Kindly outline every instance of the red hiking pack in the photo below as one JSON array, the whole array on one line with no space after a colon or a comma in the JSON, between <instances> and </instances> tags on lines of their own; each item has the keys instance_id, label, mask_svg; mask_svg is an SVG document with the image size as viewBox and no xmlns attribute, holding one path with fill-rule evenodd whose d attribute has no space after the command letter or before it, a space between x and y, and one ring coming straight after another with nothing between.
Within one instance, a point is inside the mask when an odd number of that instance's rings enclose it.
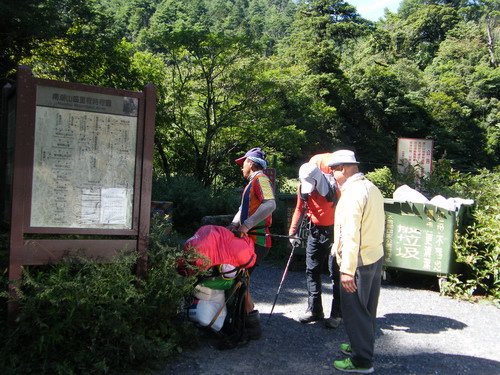
<instances>
[{"instance_id":1,"label":"red hiking pack","mask_svg":"<svg viewBox=\"0 0 500 375\"><path fill-rule=\"evenodd\" d=\"M187 240L183 248L184 251L188 251L193 247L198 255L199 254L207 258L207 259L200 257L193 264L204 270L216 265L229 264L237 268L250 268L255 264L256 258L254 250L254 243L249 237L245 236L242 238L237 237L228 229L224 227L212 225L206 225L198 229L192 237Z\"/></svg>"}]
</instances>

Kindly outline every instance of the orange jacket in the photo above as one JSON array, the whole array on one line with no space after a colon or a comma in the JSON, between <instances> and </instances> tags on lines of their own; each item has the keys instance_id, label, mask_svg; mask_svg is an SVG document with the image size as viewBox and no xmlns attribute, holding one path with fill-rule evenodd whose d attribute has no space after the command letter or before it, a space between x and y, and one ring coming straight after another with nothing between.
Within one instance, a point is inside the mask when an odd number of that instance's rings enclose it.
<instances>
[{"instance_id":1,"label":"orange jacket","mask_svg":"<svg viewBox=\"0 0 500 375\"><path fill-rule=\"evenodd\" d=\"M306 214L313 224L321 226L328 226L334 224L335 207L333 202L328 202L326 198L322 196L316 190L310 194L306 203ZM300 185L297 192L297 201L294 213L291 222L289 230L289 234L292 235L296 234L298 223L303 213L304 208L303 201L300 196ZM323 153L312 156L309 162L317 165L323 173L328 174L332 173L329 166L327 165L333 153ZM337 190L337 198L340 198L340 190Z\"/></svg>"},{"instance_id":2,"label":"orange jacket","mask_svg":"<svg viewBox=\"0 0 500 375\"><path fill-rule=\"evenodd\" d=\"M319 226L331 226L334 222L334 214L335 210L334 206L334 202L328 202L326 198L322 196L315 190L308 196L306 204L306 211L305 213L312 223ZM290 226L289 230L289 234L292 235L296 234L299 220L303 212L303 201L300 195L300 186L297 192L297 202Z\"/></svg>"}]
</instances>

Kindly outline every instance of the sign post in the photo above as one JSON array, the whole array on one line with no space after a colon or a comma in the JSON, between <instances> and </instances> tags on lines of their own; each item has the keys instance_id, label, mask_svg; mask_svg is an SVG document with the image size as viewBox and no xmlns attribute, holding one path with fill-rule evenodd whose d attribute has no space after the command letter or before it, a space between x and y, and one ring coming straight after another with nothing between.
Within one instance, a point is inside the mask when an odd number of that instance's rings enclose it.
<instances>
[{"instance_id":1,"label":"sign post","mask_svg":"<svg viewBox=\"0 0 500 375\"><path fill-rule=\"evenodd\" d=\"M418 177L422 178L425 174L429 175L432 170L433 140L427 139L398 138L397 155L398 172L402 173L407 172L408 165L409 166L413 167Z\"/></svg>"},{"instance_id":2,"label":"sign post","mask_svg":"<svg viewBox=\"0 0 500 375\"><path fill-rule=\"evenodd\" d=\"M10 118L9 128L15 129L13 158L7 162L12 171L9 278L10 284L21 279L21 266L26 265L39 265L60 262L62 258L80 253L103 262L110 261L122 252L137 252L139 256L138 273L144 276L146 269L150 211L156 89L151 83L141 92L130 91L34 78L29 67L23 66L18 69L15 93L12 97L15 115ZM104 235L107 239L96 239L95 235Z\"/></svg>"}]
</instances>

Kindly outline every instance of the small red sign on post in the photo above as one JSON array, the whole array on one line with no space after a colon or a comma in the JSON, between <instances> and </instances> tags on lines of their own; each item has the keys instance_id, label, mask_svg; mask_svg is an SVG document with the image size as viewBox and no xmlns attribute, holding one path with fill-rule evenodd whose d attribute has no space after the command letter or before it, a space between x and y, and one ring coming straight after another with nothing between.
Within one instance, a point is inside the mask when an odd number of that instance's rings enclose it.
<instances>
[{"instance_id":1,"label":"small red sign on post","mask_svg":"<svg viewBox=\"0 0 500 375\"><path fill-rule=\"evenodd\" d=\"M276 189L276 183L275 185L276 179L276 169L274 168L268 168L263 170L264 174L268 176L272 185L274 192Z\"/></svg>"}]
</instances>

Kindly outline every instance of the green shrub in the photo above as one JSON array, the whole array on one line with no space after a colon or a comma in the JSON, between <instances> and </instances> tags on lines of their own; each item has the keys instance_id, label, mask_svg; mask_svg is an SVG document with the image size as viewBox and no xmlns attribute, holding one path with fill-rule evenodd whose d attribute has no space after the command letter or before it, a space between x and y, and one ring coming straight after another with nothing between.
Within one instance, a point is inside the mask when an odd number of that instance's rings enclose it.
<instances>
[{"instance_id":1,"label":"green shrub","mask_svg":"<svg viewBox=\"0 0 500 375\"><path fill-rule=\"evenodd\" d=\"M452 275L443 286L446 293L464 299L473 299L479 295L483 295L500 302L500 279L499 275L500 261L500 169L493 172L482 170L478 175L469 177L466 184L468 197L475 199L475 209L473 213L473 223L467 227L464 233L455 237L454 248L457 255L457 261L467 264L467 271L462 275Z\"/></svg>"},{"instance_id":2,"label":"green shrub","mask_svg":"<svg viewBox=\"0 0 500 375\"><path fill-rule=\"evenodd\" d=\"M177 261L183 257L179 250L164 245L167 241L165 227L154 222L152 229L148 257L149 272L146 280L139 280L135 275L136 256L123 254L115 263L101 264L81 258L69 259L58 265L25 267L19 294L20 309L15 325L3 331L0 365L3 374L100 374L121 372L139 365L145 366L158 359L164 360L177 352L179 347L195 345L194 326L179 318L184 301L192 292L194 278L186 278L176 274Z\"/></svg>"},{"instance_id":3,"label":"green shrub","mask_svg":"<svg viewBox=\"0 0 500 375\"><path fill-rule=\"evenodd\" d=\"M456 197L467 198L468 196L465 188L469 175L465 173L462 173L453 169L449 160L445 159L434 161L431 175L423 178L421 186L416 188L429 198L431 198L437 195L441 195L447 198Z\"/></svg>"},{"instance_id":4,"label":"green shrub","mask_svg":"<svg viewBox=\"0 0 500 375\"><path fill-rule=\"evenodd\" d=\"M441 195L445 197L457 197L464 193L466 182L468 175L456 171L451 167L451 163L445 159L434 161L432 173L423 177L418 177L418 168L407 166L404 173L401 173L396 170L392 170L388 167L379 168L366 174L366 177L376 185L381 191L384 197L388 198L392 198L394 191L399 187L406 184L425 195L429 199L437 195Z\"/></svg>"},{"instance_id":5,"label":"green shrub","mask_svg":"<svg viewBox=\"0 0 500 375\"><path fill-rule=\"evenodd\" d=\"M280 179L279 189L280 193L287 194L296 194L298 186L299 186L300 182L298 178L289 179L289 178L284 177Z\"/></svg>"},{"instance_id":6,"label":"green shrub","mask_svg":"<svg viewBox=\"0 0 500 375\"><path fill-rule=\"evenodd\" d=\"M220 190L216 191L210 187L206 187L200 182L193 177L187 176L169 178L168 180L163 177L156 177L153 182L153 200L166 201L173 201L173 225L175 230L185 236L190 237L200 226L202 217L207 216L235 214L239 206L241 195L235 192L231 189Z\"/></svg>"},{"instance_id":7,"label":"green shrub","mask_svg":"<svg viewBox=\"0 0 500 375\"><path fill-rule=\"evenodd\" d=\"M366 174L366 177L378 187L382 193L383 196L387 198L392 197L395 190L395 183L393 175L391 169L387 167L383 167L375 170Z\"/></svg>"}]
</instances>

